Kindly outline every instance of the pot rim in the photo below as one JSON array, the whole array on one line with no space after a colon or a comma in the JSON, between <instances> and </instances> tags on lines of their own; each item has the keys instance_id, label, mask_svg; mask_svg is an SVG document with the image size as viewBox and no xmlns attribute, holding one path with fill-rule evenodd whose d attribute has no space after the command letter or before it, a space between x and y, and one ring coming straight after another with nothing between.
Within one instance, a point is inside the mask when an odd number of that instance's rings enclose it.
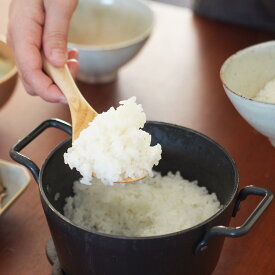
<instances>
[{"instance_id":1,"label":"pot rim","mask_svg":"<svg viewBox=\"0 0 275 275\"><path fill-rule=\"evenodd\" d=\"M54 153L61 147L71 139L71 137L66 139L56 146L49 154L46 158L41 168L39 176L39 182L38 182L40 194L46 204L51 210L55 214L60 218L63 222L68 223L72 226L80 230L90 233L98 235L102 237L106 237L115 239L126 240L145 240L156 239L167 238L175 236L189 232L193 230L199 229L200 227L204 227L222 213L224 212L234 199L239 187L239 175L237 167L235 162L228 152L219 144L215 141L209 137L195 130L182 126L170 123L154 121L147 121L146 124L163 125L170 126L187 131L200 136L213 144L219 148L224 153L225 157L229 160L232 165L234 173L234 187L232 192L226 204L222 206L220 210L216 213L207 219L200 223L196 225L186 229L174 232L160 235L152 236L134 237L119 235L113 235L96 231L97 230L90 230L82 227L74 223L54 208L48 199L43 189L42 184L42 176L47 163Z\"/></svg>"}]
</instances>

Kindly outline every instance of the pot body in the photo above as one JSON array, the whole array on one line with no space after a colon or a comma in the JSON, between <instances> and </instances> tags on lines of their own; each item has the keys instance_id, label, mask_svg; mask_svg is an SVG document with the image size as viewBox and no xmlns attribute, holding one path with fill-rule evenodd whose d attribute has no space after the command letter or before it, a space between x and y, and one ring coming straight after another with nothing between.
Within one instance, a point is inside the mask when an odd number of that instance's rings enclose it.
<instances>
[{"instance_id":1,"label":"pot body","mask_svg":"<svg viewBox=\"0 0 275 275\"><path fill-rule=\"evenodd\" d=\"M197 275L211 274L217 263L223 245L224 237L215 237L210 240L206 249L196 254L195 249L207 231L214 226L222 225L227 226L230 221L237 196L238 180L238 175L235 164L228 154L216 143L207 137L189 129L165 123L149 122L144 129L152 135L152 144L160 143L163 149L162 158L156 170L165 174L169 171L175 172L180 171L182 176L189 180L198 180L199 185L207 187L210 193L215 192L223 207L217 214L204 222L190 229L162 236L139 238L131 238L120 236L113 236L85 230L73 224L62 215L65 198L73 194L72 187L74 181L81 176L64 164L63 155L71 144L71 140L65 141L52 151L46 160L41 170L39 178L39 184L41 195L41 200L61 265L66 274L110 275ZM59 199L55 201L55 195L59 192Z\"/></svg>"}]
</instances>

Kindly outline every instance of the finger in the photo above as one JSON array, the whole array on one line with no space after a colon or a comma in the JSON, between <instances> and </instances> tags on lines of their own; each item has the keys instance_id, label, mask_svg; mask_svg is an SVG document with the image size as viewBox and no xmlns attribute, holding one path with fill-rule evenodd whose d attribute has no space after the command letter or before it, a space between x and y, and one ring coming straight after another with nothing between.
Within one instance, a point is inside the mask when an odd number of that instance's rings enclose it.
<instances>
[{"instance_id":1,"label":"finger","mask_svg":"<svg viewBox=\"0 0 275 275\"><path fill-rule=\"evenodd\" d=\"M67 102L67 101L64 95L60 90L52 81L52 80L47 77L50 81L46 83L45 84L45 89L41 90L40 94L40 97L49 102L57 102L66 104Z\"/></svg>"},{"instance_id":2,"label":"finger","mask_svg":"<svg viewBox=\"0 0 275 275\"><path fill-rule=\"evenodd\" d=\"M45 100L49 102L58 102L62 103L66 102L65 98L63 94L60 90L47 75L44 74L40 68L39 69L23 70L21 75L24 80L23 83L26 90L29 94L34 95L38 95Z\"/></svg>"},{"instance_id":3,"label":"finger","mask_svg":"<svg viewBox=\"0 0 275 275\"><path fill-rule=\"evenodd\" d=\"M8 31L8 40L15 57L19 73L25 88L30 95L39 95L46 100L52 102L61 102L64 100L64 96L57 87L52 87L52 80L42 72L42 63L40 51L41 46L42 30L44 19L43 7L39 1L33 1L32 5L25 5L24 2L19 0L20 1L14 1L13 6L11 6L10 17Z\"/></svg>"},{"instance_id":4,"label":"finger","mask_svg":"<svg viewBox=\"0 0 275 275\"><path fill-rule=\"evenodd\" d=\"M77 73L79 66L79 64L77 60L75 59L70 59L69 61L68 59L67 65L68 63L68 67L74 79L75 78L76 78Z\"/></svg>"},{"instance_id":5,"label":"finger","mask_svg":"<svg viewBox=\"0 0 275 275\"><path fill-rule=\"evenodd\" d=\"M75 49L71 49L68 53L68 59L74 59L78 60L79 56L79 54L78 50L74 48Z\"/></svg>"},{"instance_id":6,"label":"finger","mask_svg":"<svg viewBox=\"0 0 275 275\"><path fill-rule=\"evenodd\" d=\"M68 58L69 58L67 63L71 73L74 79L75 78L76 78L77 73L79 66L79 64L77 60L79 56L78 50L76 49L71 49L68 54Z\"/></svg>"},{"instance_id":7,"label":"finger","mask_svg":"<svg viewBox=\"0 0 275 275\"><path fill-rule=\"evenodd\" d=\"M67 60L67 40L69 24L72 14L76 6L77 1L69 0L56 0L52 1L48 0L45 3L45 9L46 13L44 29L43 38L43 50L46 57L51 64L58 67L64 66Z\"/></svg>"}]
</instances>

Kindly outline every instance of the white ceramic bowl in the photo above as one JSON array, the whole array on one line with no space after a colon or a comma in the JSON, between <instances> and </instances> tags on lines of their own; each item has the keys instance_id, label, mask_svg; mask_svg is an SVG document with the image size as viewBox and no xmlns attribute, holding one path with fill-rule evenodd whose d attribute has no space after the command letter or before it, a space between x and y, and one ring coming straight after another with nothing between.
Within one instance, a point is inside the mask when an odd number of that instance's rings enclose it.
<instances>
[{"instance_id":1,"label":"white ceramic bowl","mask_svg":"<svg viewBox=\"0 0 275 275\"><path fill-rule=\"evenodd\" d=\"M2 160L0 158L0 179L2 183L6 189L6 195L3 200L1 205L0 206L0 216L15 202L27 187L29 185L30 181L30 176L28 172L23 166Z\"/></svg>"},{"instance_id":2,"label":"white ceramic bowl","mask_svg":"<svg viewBox=\"0 0 275 275\"><path fill-rule=\"evenodd\" d=\"M260 102L252 99L260 89L262 89L268 81L275 79L275 41L267 42L251 46L240 51L228 58L223 65L220 72L221 79L226 93L234 106L243 118L260 133L268 137L273 145L275 147L275 104Z\"/></svg>"},{"instance_id":3,"label":"white ceramic bowl","mask_svg":"<svg viewBox=\"0 0 275 275\"><path fill-rule=\"evenodd\" d=\"M13 93L17 80L17 70L14 59L12 53L7 44L4 36L0 35L0 109L7 102Z\"/></svg>"},{"instance_id":4,"label":"white ceramic bowl","mask_svg":"<svg viewBox=\"0 0 275 275\"><path fill-rule=\"evenodd\" d=\"M79 61L80 66L77 78L82 81L92 83L101 83L113 81L117 75L118 69L134 57L141 49L147 40L152 30L153 24L153 12L145 2L138 0L80 0L77 8L72 18L69 31L69 48L77 48L80 53Z\"/></svg>"}]
</instances>

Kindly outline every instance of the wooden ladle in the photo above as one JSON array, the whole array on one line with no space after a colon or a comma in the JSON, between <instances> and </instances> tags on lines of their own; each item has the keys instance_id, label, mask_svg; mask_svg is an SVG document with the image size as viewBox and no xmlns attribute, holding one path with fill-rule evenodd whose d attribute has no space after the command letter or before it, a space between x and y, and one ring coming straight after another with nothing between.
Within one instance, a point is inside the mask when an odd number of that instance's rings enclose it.
<instances>
[{"instance_id":1,"label":"wooden ladle","mask_svg":"<svg viewBox=\"0 0 275 275\"><path fill-rule=\"evenodd\" d=\"M71 74L67 65L57 68L52 65L44 58L43 62L43 66L44 70L57 86L58 86L65 96L68 102L69 107L72 119L72 131L73 129L72 140L74 141L79 137L80 133L83 129L87 128L89 123L96 117L98 113L93 109L85 99L79 90ZM137 181L142 179L146 176L137 179L127 178L117 182L118 183L125 183ZM96 178L96 174L93 173L92 176Z\"/></svg>"}]
</instances>

